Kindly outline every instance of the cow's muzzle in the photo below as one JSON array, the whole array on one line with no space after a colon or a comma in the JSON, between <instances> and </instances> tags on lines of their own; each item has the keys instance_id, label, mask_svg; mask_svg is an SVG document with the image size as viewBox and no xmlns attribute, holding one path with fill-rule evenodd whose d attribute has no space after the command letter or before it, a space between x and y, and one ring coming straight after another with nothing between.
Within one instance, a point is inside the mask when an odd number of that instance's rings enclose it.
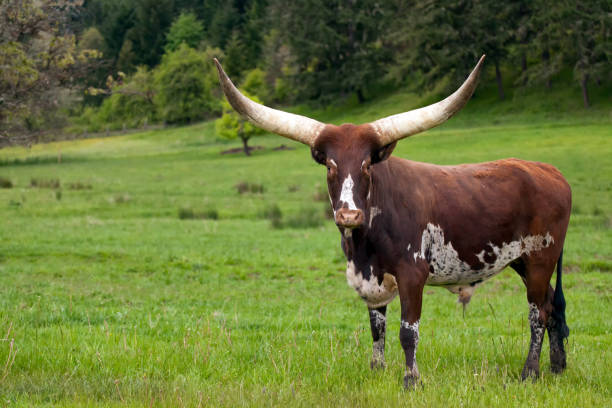
<instances>
[{"instance_id":1,"label":"cow's muzzle","mask_svg":"<svg viewBox=\"0 0 612 408\"><path fill-rule=\"evenodd\" d=\"M359 227L363 225L364 221L364 213L360 210L351 210L342 208L336 212L335 217L335 221L337 225L343 227L351 229Z\"/></svg>"}]
</instances>

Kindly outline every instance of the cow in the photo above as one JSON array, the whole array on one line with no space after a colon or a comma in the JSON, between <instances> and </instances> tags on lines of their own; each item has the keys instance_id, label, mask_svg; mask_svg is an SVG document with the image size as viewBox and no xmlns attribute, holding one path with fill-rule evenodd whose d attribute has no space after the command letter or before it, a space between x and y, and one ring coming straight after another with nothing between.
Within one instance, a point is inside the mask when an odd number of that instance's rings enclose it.
<instances>
[{"instance_id":1,"label":"cow","mask_svg":"<svg viewBox=\"0 0 612 408\"><path fill-rule=\"evenodd\" d=\"M256 126L310 146L312 158L327 169L327 185L335 221L341 234L341 245L347 260L346 279L367 304L373 343L371 368L385 368L384 358L387 305L399 294L401 309L400 343L405 354L404 388L414 388L420 378L416 358L424 285L443 286L455 294L464 305L469 301L476 287L509 266L516 271L526 286L531 334L529 350L521 375L522 380L539 377L539 360L545 329L549 332L551 371L560 374L566 367L564 340L569 334L565 316L566 304L562 288L562 253L571 210L571 191L568 183L556 168L548 164L512 159L473 164L442 166L407 160L391 156L397 141L441 124L460 110L471 97L484 61L484 54L464 83L449 97L431 105L359 125L345 124L338 126L322 123L310 118L273 109L254 102L240 93L215 59L223 92L234 109ZM549 284L556 265L556 289Z\"/></svg>"}]
</instances>

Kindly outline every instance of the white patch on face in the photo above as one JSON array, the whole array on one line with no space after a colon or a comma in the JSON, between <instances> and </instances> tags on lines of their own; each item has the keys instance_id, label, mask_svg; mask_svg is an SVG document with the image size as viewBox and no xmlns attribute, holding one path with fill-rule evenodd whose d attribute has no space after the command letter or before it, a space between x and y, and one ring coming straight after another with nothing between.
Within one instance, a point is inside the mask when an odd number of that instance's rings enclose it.
<instances>
[{"instance_id":1,"label":"white patch on face","mask_svg":"<svg viewBox=\"0 0 612 408\"><path fill-rule=\"evenodd\" d=\"M348 261L347 266L346 275L348 284L356 290L370 308L377 308L389 304L398 293L397 284L394 276L387 273L384 274L382 284L379 285L377 277L374 275L372 266L370 266L370 276L368 280L364 279L362 273L357 271L353 261Z\"/></svg>"},{"instance_id":2,"label":"white patch on face","mask_svg":"<svg viewBox=\"0 0 612 408\"><path fill-rule=\"evenodd\" d=\"M372 226L373 218L382 213L382 209L381 211L378 207L374 207L374 206L370 208L369 227L370 229Z\"/></svg>"},{"instance_id":3,"label":"white patch on face","mask_svg":"<svg viewBox=\"0 0 612 408\"><path fill-rule=\"evenodd\" d=\"M470 265L460 259L457 252L453 247L451 242L445 243L444 231L438 226L429 223L422 234L420 251L415 251L414 256L415 261L420 258L426 260L425 253L429 254L429 264L433 270L428 277L427 284L436 285L455 285L459 287L480 280L487 279L503 270L508 264L522 255L541 250L553 244L554 240L548 231L545 235L530 235L508 243L503 243L500 248L490 243L486 245L492 249L489 251L483 250L476 255L484 267L478 270L472 270ZM496 256L491 264L485 261L485 255Z\"/></svg>"},{"instance_id":4,"label":"white patch on face","mask_svg":"<svg viewBox=\"0 0 612 408\"><path fill-rule=\"evenodd\" d=\"M354 184L350 173L344 181L342 185L341 195L339 201L347 204L349 210L357 210L356 206L353 199L353 188Z\"/></svg>"},{"instance_id":5,"label":"white patch on face","mask_svg":"<svg viewBox=\"0 0 612 408\"><path fill-rule=\"evenodd\" d=\"M336 163L333 159L329 159L332 164L337 168L337 164Z\"/></svg>"}]
</instances>

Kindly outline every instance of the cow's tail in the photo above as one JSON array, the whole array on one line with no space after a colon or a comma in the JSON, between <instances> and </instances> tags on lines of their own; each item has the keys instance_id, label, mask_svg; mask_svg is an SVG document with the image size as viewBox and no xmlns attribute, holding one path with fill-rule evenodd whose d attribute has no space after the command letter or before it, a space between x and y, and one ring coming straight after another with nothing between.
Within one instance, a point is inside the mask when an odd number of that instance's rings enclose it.
<instances>
[{"instance_id":1,"label":"cow's tail","mask_svg":"<svg viewBox=\"0 0 612 408\"><path fill-rule=\"evenodd\" d=\"M553 307L552 316L556 324L559 325L559 332L563 338L567 338L569 335L569 329L567 325L565 315L566 303L563 292L562 285L562 266L563 250L562 250L557 263L556 282L552 303Z\"/></svg>"}]
</instances>

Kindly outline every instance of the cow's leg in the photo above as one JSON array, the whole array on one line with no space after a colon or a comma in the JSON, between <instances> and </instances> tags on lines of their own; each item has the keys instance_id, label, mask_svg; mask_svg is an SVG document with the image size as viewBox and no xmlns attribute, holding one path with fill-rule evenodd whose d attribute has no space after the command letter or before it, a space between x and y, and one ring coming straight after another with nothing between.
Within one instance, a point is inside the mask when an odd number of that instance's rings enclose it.
<instances>
[{"instance_id":1,"label":"cow's leg","mask_svg":"<svg viewBox=\"0 0 612 408\"><path fill-rule=\"evenodd\" d=\"M549 294L552 298L552 312L547 323L547 328L550 346L550 351L551 371L554 373L561 373L566 367L566 354L563 340L569 336L569 329L566 322L565 315L566 304L562 287L562 252L557 261L556 275L556 283L554 291L549 285Z\"/></svg>"},{"instance_id":2,"label":"cow's leg","mask_svg":"<svg viewBox=\"0 0 612 408\"><path fill-rule=\"evenodd\" d=\"M557 304L553 300L552 304L553 310L547 322L547 329L550 347L550 353L551 371L554 373L561 373L566 367L566 353L564 347L564 339L568 337L569 331L566 324L564 311L559 310L564 306ZM554 297L554 292L553 288L549 286L549 297Z\"/></svg>"},{"instance_id":3,"label":"cow's leg","mask_svg":"<svg viewBox=\"0 0 612 408\"><path fill-rule=\"evenodd\" d=\"M400 342L405 354L406 364L406 369L404 379L404 384L405 388L413 388L417 383L419 377L419 373L416 358L417 347L419 340L419 323L421 314L423 290L426 278L426 274L412 268L403 274L398 276L398 286L401 305L401 315Z\"/></svg>"},{"instance_id":4,"label":"cow's leg","mask_svg":"<svg viewBox=\"0 0 612 408\"><path fill-rule=\"evenodd\" d=\"M529 321L531 333L530 345L528 355L521 376L523 380L531 377L535 378L539 376L539 362L543 338L549 317L552 311L552 294L549 283L554 265L532 265L526 264L526 270L525 283L527 287L527 296L529 304Z\"/></svg>"},{"instance_id":5,"label":"cow's leg","mask_svg":"<svg viewBox=\"0 0 612 408\"><path fill-rule=\"evenodd\" d=\"M386 321L386 305L378 308L369 308L369 312L370 324L373 341L373 347L371 365L372 369L385 367L384 353L385 345Z\"/></svg>"}]
</instances>

